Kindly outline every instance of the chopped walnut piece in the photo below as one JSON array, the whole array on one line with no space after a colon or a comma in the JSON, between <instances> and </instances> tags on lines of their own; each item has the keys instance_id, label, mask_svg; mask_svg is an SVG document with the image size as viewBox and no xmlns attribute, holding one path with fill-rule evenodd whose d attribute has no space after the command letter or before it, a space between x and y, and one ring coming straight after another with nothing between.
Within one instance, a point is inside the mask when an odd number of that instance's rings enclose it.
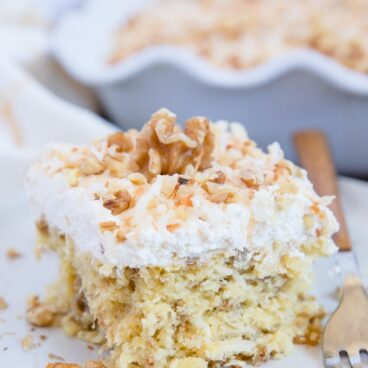
<instances>
[{"instance_id":1,"label":"chopped walnut piece","mask_svg":"<svg viewBox=\"0 0 368 368\"><path fill-rule=\"evenodd\" d=\"M149 159L148 168L149 172L155 176L160 174L161 172L161 159L160 154L156 150L151 148L148 153L149 155Z\"/></svg>"},{"instance_id":2,"label":"chopped walnut piece","mask_svg":"<svg viewBox=\"0 0 368 368\"><path fill-rule=\"evenodd\" d=\"M2 310L6 310L8 308L8 304L3 297L0 297L0 311Z\"/></svg>"},{"instance_id":3,"label":"chopped walnut piece","mask_svg":"<svg viewBox=\"0 0 368 368\"><path fill-rule=\"evenodd\" d=\"M226 185L220 184L214 183L216 182L207 181L204 186L210 196L208 197L211 202L218 203L231 203L236 202L236 198L238 198L237 194L234 191L234 189Z\"/></svg>"},{"instance_id":4,"label":"chopped walnut piece","mask_svg":"<svg viewBox=\"0 0 368 368\"><path fill-rule=\"evenodd\" d=\"M194 117L186 121L184 130L187 135L192 139L197 142L197 144L192 154L193 156L191 161L192 165L194 163L195 168L200 171L204 170L209 167L212 160L212 153L214 149L215 140L214 139L214 135L210 128L210 124L208 119L203 117Z\"/></svg>"},{"instance_id":5,"label":"chopped walnut piece","mask_svg":"<svg viewBox=\"0 0 368 368\"><path fill-rule=\"evenodd\" d=\"M188 136L181 131L180 127L176 123L176 119L175 115L169 112L165 109L162 109L157 112L153 114L151 119L149 123L151 123L154 130L160 143L167 145L174 143L181 142L190 149L196 147L195 141L191 140Z\"/></svg>"},{"instance_id":6,"label":"chopped walnut piece","mask_svg":"<svg viewBox=\"0 0 368 368\"><path fill-rule=\"evenodd\" d=\"M99 225L101 231L113 231L117 229L118 229L118 225L115 222L111 221L107 221L105 222L101 222Z\"/></svg>"},{"instance_id":7,"label":"chopped walnut piece","mask_svg":"<svg viewBox=\"0 0 368 368\"><path fill-rule=\"evenodd\" d=\"M192 118L186 122L184 132L176 122L176 116L165 109L162 109L152 115L150 120L143 128L137 137L137 148L134 159L140 170L149 180L159 174L167 174L184 173L186 168L189 164L193 164L196 170L202 170L208 167L212 157L212 153L214 146L214 138L210 128L209 120L202 118Z\"/></svg>"},{"instance_id":8,"label":"chopped walnut piece","mask_svg":"<svg viewBox=\"0 0 368 368\"><path fill-rule=\"evenodd\" d=\"M175 180L171 180L171 178L168 179L163 181L162 185L161 186L161 193L167 197L170 198L174 197L176 193L179 186L177 181Z\"/></svg>"},{"instance_id":9,"label":"chopped walnut piece","mask_svg":"<svg viewBox=\"0 0 368 368\"><path fill-rule=\"evenodd\" d=\"M130 173L136 168L134 162L133 162L131 157L127 154L123 153L124 154L120 154L117 156L105 155L103 160L106 167L109 171L109 174L114 177L121 178L126 177Z\"/></svg>"},{"instance_id":10,"label":"chopped walnut piece","mask_svg":"<svg viewBox=\"0 0 368 368\"><path fill-rule=\"evenodd\" d=\"M41 303L38 296L30 296L27 301L27 307L28 307L26 315L28 322L37 327L47 327L51 326L54 320L54 314L46 305Z\"/></svg>"},{"instance_id":11,"label":"chopped walnut piece","mask_svg":"<svg viewBox=\"0 0 368 368\"><path fill-rule=\"evenodd\" d=\"M36 347L36 344L35 344L32 336L30 335L26 335L21 341L21 346L24 351L28 351Z\"/></svg>"},{"instance_id":12,"label":"chopped walnut piece","mask_svg":"<svg viewBox=\"0 0 368 368\"><path fill-rule=\"evenodd\" d=\"M46 367L47 368L83 368L80 365L72 363L69 363L58 362L54 363L48 363Z\"/></svg>"},{"instance_id":13,"label":"chopped walnut piece","mask_svg":"<svg viewBox=\"0 0 368 368\"><path fill-rule=\"evenodd\" d=\"M101 174L104 170L104 166L95 156L91 154L83 160L79 167L82 174L87 175L96 175Z\"/></svg>"},{"instance_id":14,"label":"chopped walnut piece","mask_svg":"<svg viewBox=\"0 0 368 368\"><path fill-rule=\"evenodd\" d=\"M126 133L122 132L117 132L107 137L107 144L109 147L113 145L117 146L117 152L129 152L133 150L134 146L132 138Z\"/></svg>"},{"instance_id":15,"label":"chopped walnut piece","mask_svg":"<svg viewBox=\"0 0 368 368\"><path fill-rule=\"evenodd\" d=\"M215 140L209 120L202 117L195 117L186 121L184 130L177 124L175 115L165 109L161 109L152 115L149 121L140 132L132 130L126 133L117 132L107 137L106 142L107 148L102 141L105 151L103 158L98 158L89 150L83 151L82 158L77 159L73 162L66 162L63 171L71 187L78 186L80 177L101 174L106 170L110 176L118 178L128 177L133 184L143 184L159 175L172 175L176 173L184 174L188 166L191 166L193 171L202 171L209 167L211 163Z\"/></svg>"},{"instance_id":16,"label":"chopped walnut piece","mask_svg":"<svg viewBox=\"0 0 368 368\"><path fill-rule=\"evenodd\" d=\"M7 257L12 260L19 258L23 255L15 249L13 248L9 248L6 253Z\"/></svg>"},{"instance_id":17,"label":"chopped walnut piece","mask_svg":"<svg viewBox=\"0 0 368 368\"><path fill-rule=\"evenodd\" d=\"M103 204L104 207L110 210L113 215L117 215L129 208L131 201L131 197L128 191L124 189L119 191L115 193L114 198L105 200Z\"/></svg>"}]
</instances>

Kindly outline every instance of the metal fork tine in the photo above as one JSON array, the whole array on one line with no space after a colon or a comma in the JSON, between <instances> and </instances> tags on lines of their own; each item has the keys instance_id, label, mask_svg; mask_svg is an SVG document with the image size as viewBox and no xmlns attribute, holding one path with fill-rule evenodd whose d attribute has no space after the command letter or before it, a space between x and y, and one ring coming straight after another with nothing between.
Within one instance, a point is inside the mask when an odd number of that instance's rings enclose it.
<instances>
[{"instance_id":1,"label":"metal fork tine","mask_svg":"<svg viewBox=\"0 0 368 368\"><path fill-rule=\"evenodd\" d=\"M323 348L325 352L325 357L338 350L346 351L349 355L351 364L354 368L363 367L367 364L362 362L360 355L360 349L363 349L368 343L368 298L358 278L350 275L345 278L343 297L341 302L336 312L332 315L325 328L323 339Z\"/></svg>"},{"instance_id":2,"label":"metal fork tine","mask_svg":"<svg viewBox=\"0 0 368 368\"><path fill-rule=\"evenodd\" d=\"M355 368L364 368L364 366L361 359L359 352L360 351L356 352L349 351L348 353L349 361L352 367Z\"/></svg>"},{"instance_id":3,"label":"metal fork tine","mask_svg":"<svg viewBox=\"0 0 368 368\"><path fill-rule=\"evenodd\" d=\"M347 349L348 356L350 364L354 367L359 365L363 363L360 355L360 351L359 349L355 349L350 347L350 349Z\"/></svg>"},{"instance_id":4,"label":"metal fork tine","mask_svg":"<svg viewBox=\"0 0 368 368\"><path fill-rule=\"evenodd\" d=\"M350 361L350 363L352 367L353 368L365 368L363 363L362 362L356 363L355 364Z\"/></svg>"},{"instance_id":5,"label":"metal fork tine","mask_svg":"<svg viewBox=\"0 0 368 368\"><path fill-rule=\"evenodd\" d=\"M349 367L348 367L346 363L342 362L338 362L340 363L337 363L333 365L325 365L326 368L351 368ZM364 368L363 365L362 368Z\"/></svg>"},{"instance_id":6,"label":"metal fork tine","mask_svg":"<svg viewBox=\"0 0 368 368\"><path fill-rule=\"evenodd\" d=\"M343 367L341 360L339 356L339 355L338 351L337 354L331 355L330 357L326 357L325 355L324 361L325 367L328 368L338 368Z\"/></svg>"}]
</instances>

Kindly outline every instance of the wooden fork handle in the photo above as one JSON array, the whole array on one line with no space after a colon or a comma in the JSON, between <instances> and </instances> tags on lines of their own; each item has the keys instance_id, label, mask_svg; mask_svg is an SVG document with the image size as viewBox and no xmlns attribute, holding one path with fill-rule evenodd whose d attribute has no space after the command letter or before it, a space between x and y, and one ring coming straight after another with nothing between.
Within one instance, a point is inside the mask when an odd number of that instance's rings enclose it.
<instances>
[{"instance_id":1,"label":"wooden fork handle","mask_svg":"<svg viewBox=\"0 0 368 368\"><path fill-rule=\"evenodd\" d=\"M351 243L342 209L340 202L336 177L336 173L333 161L327 140L323 132L315 130L303 131L299 132L294 135L294 142L301 164L307 171L309 177L313 184L316 191L320 196L329 195L337 196L330 207L338 221L340 225L340 231L335 235L334 239L340 250L344 251L351 250Z\"/></svg>"}]
</instances>

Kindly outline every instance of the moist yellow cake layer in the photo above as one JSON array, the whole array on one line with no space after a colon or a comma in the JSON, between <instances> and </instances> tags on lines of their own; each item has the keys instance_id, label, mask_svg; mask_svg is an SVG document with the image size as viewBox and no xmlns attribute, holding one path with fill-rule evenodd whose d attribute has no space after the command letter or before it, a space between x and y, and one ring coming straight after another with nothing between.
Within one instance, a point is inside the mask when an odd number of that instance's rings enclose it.
<instances>
[{"instance_id":1,"label":"moist yellow cake layer","mask_svg":"<svg viewBox=\"0 0 368 368\"><path fill-rule=\"evenodd\" d=\"M225 366L242 367L246 363L259 363L272 357L279 358L293 350L294 343L317 344L320 336L320 323L323 313L315 299L306 294L311 282L311 260L317 252L323 254L323 243L312 248L305 249L303 257L280 254L275 244L273 257L279 256L280 262L277 267L269 267L266 254L258 254L248 261L244 253L235 257L220 253L214 254L205 264L192 260L167 267L125 268L121 271L100 262L87 253L77 253L72 240L53 229L42 228L40 232L40 244L57 252L61 261L60 279L50 287L43 307L55 316L55 324L61 325L67 333L101 344L111 351L105 365L114 368L129 368L138 367L169 368L221 367Z\"/></svg>"}]
</instances>

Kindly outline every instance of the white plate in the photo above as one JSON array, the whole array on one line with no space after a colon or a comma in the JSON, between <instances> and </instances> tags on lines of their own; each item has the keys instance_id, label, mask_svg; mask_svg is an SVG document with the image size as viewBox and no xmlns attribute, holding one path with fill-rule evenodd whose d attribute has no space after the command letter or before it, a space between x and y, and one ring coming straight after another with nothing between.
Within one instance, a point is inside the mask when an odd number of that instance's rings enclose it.
<instances>
[{"instance_id":1,"label":"white plate","mask_svg":"<svg viewBox=\"0 0 368 368\"><path fill-rule=\"evenodd\" d=\"M26 202L23 192L16 188L14 193L9 193L9 197L3 198L4 204L0 209L0 296L4 296L9 304L9 309L0 313L0 367L33 368L44 368L46 363L53 360L48 358L48 354L52 353L62 357L67 361L80 363L96 357L97 353L88 349L86 343L66 336L58 329L32 329L24 319L25 307L25 300L29 294L42 294L46 286L55 278L57 271L57 262L54 255L50 254L43 258L40 263L36 262L33 252L34 242L33 220ZM340 180L342 196L355 249L358 253L362 269L365 273L365 280L368 280L368 250L366 242L368 238L368 229L366 222L368 211L368 184L354 180L344 178ZM317 288L316 293L320 302L331 312L336 304L336 289L340 282L339 277L334 270L335 264L333 259L319 261L317 268ZM320 348L298 347L296 353L284 360L268 362L264 367L271 368L294 368L299 365L305 368L322 367ZM32 335L38 347L26 352L22 350L20 342L28 333ZM13 247L22 253L22 257L16 260L11 261L4 256L8 247ZM19 180L10 176L1 179L9 181L9 187L19 188ZM48 336L45 341L40 341L40 335ZM11 182L16 179L16 183Z\"/></svg>"}]
</instances>

